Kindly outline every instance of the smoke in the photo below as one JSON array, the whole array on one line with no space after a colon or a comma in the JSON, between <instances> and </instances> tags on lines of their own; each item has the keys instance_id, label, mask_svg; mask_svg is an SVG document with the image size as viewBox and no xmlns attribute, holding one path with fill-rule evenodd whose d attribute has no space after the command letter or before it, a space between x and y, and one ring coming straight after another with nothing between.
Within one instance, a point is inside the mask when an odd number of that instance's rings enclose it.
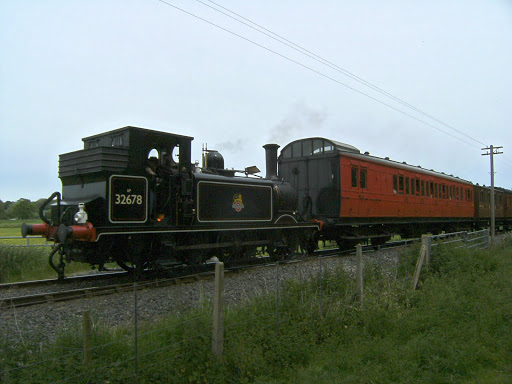
<instances>
[{"instance_id":1,"label":"smoke","mask_svg":"<svg viewBox=\"0 0 512 384\"><path fill-rule=\"evenodd\" d=\"M216 144L214 149L218 150L220 152L236 153L244 151L245 141L240 138L236 140L231 140L223 142Z\"/></svg>"},{"instance_id":2,"label":"smoke","mask_svg":"<svg viewBox=\"0 0 512 384\"><path fill-rule=\"evenodd\" d=\"M316 110L299 101L291 106L285 118L278 123L273 129L269 138L268 142L283 145L294 139L300 138L302 136L314 137L316 133L322 126L326 119L326 112Z\"/></svg>"}]
</instances>

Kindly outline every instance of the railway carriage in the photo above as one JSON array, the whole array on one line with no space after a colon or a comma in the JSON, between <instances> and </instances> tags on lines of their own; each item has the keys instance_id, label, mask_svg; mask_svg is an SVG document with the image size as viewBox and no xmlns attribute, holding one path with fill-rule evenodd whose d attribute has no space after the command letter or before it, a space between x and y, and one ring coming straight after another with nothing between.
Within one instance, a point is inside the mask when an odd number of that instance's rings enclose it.
<instances>
[{"instance_id":1,"label":"railway carriage","mask_svg":"<svg viewBox=\"0 0 512 384\"><path fill-rule=\"evenodd\" d=\"M388 240L392 234L412 236L428 232L435 233L456 228L470 229L474 223L474 188L470 182L451 176L383 158L371 156L367 153L363 154L353 146L318 137L296 140L284 147L279 158L279 176L288 181L298 190L300 209L303 216L320 221L323 225L322 236L326 239L335 240L342 245L350 246L362 240L371 239L374 245Z\"/></svg>"},{"instance_id":2,"label":"railway carriage","mask_svg":"<svg viewBox=\"0 0 512 384\"><path fill-rule=\"evenodd\" d=\"M512 229L512 191L503 188L495 187L495 220L496 228L508 229ZM490 227L491 209L491 187L481 186L477 184L475 187L475 207L474 216L477 227Z\"/></svg>"}]
</instances>

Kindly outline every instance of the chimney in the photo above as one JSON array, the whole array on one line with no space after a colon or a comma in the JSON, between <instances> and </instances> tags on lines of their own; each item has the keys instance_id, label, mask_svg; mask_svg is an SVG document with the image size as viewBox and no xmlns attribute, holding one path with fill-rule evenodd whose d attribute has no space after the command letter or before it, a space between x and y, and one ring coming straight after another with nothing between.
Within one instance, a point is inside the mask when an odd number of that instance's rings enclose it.
<instances>
[{"instance_id":1,"label":"chimney","mask_svg":"<svg viewBox=\"0 0 512 384\"><path fill-rule=\"evenodd\" d=\"M280 146L277 144L267 144L263 146L266 153L266 179L277 178L277 151Z\"/></svg>"}]
</instances>

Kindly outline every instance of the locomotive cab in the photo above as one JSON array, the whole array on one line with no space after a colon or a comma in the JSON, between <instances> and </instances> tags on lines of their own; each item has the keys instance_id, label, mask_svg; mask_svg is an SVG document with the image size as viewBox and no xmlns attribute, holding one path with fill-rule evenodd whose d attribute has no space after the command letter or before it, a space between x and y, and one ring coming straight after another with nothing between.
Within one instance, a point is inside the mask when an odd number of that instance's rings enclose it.
<instances>
[{"instance_id":1,"label":"locomotive cab","mask_svg":"<svg viewBox=\"0 0 512 384\"><path fill-rule=\"evenodd\" d=\"M53 206L52 221L57 224L71 225L79 203L85 203L84 210L89 213L89 222L96 226L127 224L143 224L150 220L165 217L176 211L163 196L180 179L188 179L191 172L191 137L172 134L129 126L101 134L84 138L84 149L61 155L59 159L59 176L62 182L62 198L61 207Z\"/></svg>"}]
</instances>

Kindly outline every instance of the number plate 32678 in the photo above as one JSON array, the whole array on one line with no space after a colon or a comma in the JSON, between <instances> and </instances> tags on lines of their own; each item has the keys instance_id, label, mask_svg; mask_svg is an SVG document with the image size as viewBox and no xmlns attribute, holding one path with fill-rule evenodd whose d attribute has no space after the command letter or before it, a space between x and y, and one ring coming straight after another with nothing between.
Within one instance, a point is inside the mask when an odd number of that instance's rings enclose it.
<instances>
[{"instance_id":1,"label":"number plate 32678","mask_svg":"<svg viewBox=\"0 0 512 384\"><path fill-rule=\"evenodd\" d=\"M146 177L114 175L110 177L110 190L109 213L110 222L114 223L118 222L129 223L144 223L147 219L147 207L148 183Z\"/></svg>"}]
</instances>

